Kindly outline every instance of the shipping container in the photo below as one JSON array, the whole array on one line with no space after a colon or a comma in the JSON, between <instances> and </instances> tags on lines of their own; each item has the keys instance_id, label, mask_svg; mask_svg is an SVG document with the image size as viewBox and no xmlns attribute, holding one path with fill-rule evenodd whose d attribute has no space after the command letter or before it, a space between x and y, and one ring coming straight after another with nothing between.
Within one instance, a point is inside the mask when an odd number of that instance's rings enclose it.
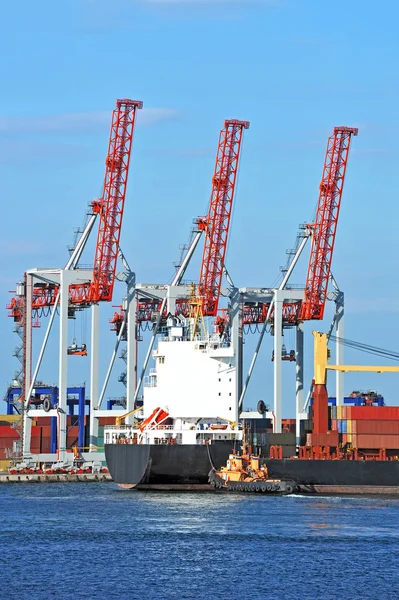
<instances>
[{"instance_id":1,"label":"shipping container","mask_svg":"<svg viewBox=\"0 0 399 600\"><path fill-rule=\"evenodd\" d=\"M357 434L352 435L352 447L360 449L399 449L399 435L387 435L379 434L381 435L371 434L370 435L364 434Z\"/></svg>"},{"instance_id":2,"label":"shipping container","mask_svg":"<svg viewBox=\"0 0 399 600\"><path fill-rule=\"evenodd\" d=\"M332 425L331 429L334 431L338 431L338 423L336 419L332 419Z\"/></svg>"},{"instance_id":3,"label":"shipping container","mask_svg":"<svg viewBox=\"0 0 399 600\"><path fill-rule=\"evenodd\" d=\"M352 422L352 428L354 433L363 434L380 434L399 435L399 421L393 420L374 420L370 421L366 420L357 420Z\"/></svg>"},{"instance_id":4,"label":"shipping container","mask_svg":"<svg viewBox=\"0 0 399 600\"><path fill-rule=\"evenodd\" d=\"M9 425L2 425L4 426L0 426L0 439L5 438L10 438L19 439L19 435L18 431Z\"/></svg>"},{"instance_id":5,"label":"shipping container","mask_svg":"<svg viewBox=\"0 0 399 600\"><path fill-rule=\"evenodd\" d=\"M50 440L48 439L44 439L42 438L41 448L41 452L44 453L50 453L51 451L50 444Z\"/></svg>"},{"instance_id":6,"label":"shipping container","mask_svg":"<svg viewBox=\"0 0 399 600\"><path fill-rule=\"evenodd\" d=\"M354 420L399 420L399 407L385 406L357 406L353 407L352 406L351 417Z\"/></svg>"},{"instance_id":7,"label":"shipping container","mask_svg":"<svg viewBox=\"0 0 399 600\"><path fill-rule=\"evenodd\" d=\"M41 417L37 418L37 424L43 427L44 426L50 426L51 424L51 418L57 418L55 417Z\"/></svg>"},{"instance_id":8,"label":"shipping container","mask_svg":"<svg viewBox=\"0 0 399 600\"><path fill-rule=\"evenodd\" d=\"M331 431L326 433L314 433L310 434L311 436L311 443L308 445L317 446L338 446L338 432L334 431Z\"/></svg>"},{"instance_id":9,"label":"shipping container","mask_svg":"<svg viewBox=\"0 0 399 600\"><path fill-rule=\"evenodd\" d=\"M0 439L0 449L3 449L7 448L12 449L13 447L14 442L20 439L19 437L17 438L13 437L11 438L7 438L5 437Z\"/></svg>"},{"instance_id":10,"label":"shipping container","mask_svg":"<svg viewBox=\"0 0 399 600\"><path fill-rule=\"evenodd\" d=\"M110 417L101 417L98 419L99 423L99 425L105 426L110 425L115 425L115 421L116 417L108 416ZM256 419L259 421L266 421L266 419ZM282 420L282 425L284 422L284 420Z\"/></svg>"}]
</instances>

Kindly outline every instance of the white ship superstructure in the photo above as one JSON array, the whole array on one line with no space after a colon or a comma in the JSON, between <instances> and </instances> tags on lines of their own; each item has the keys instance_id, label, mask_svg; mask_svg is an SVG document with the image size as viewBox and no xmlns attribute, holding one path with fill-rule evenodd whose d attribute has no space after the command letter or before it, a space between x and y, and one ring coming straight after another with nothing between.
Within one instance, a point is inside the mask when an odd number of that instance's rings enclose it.
<instances>
[{"instance_id":1,"label":"white ship superstructure","mask_svg":"<svg viewBox=\"0 0 399 600\"><path fill-rule=\"evenodd\" d=\"M105 442L110 443L124 435L127 442L140 443L158 443L201 444L219 440L240 439L242 433L238 429L238 404L236 378L236 359L233 344L219 335L198 335L191 339L189 325L180 324L167 327L165 335L159 338L158 345L151 355L156 363L144 380L143 407L138 416L144 424L153 414L154 418L141 429L136 426L125 425L121 427L107 428ZM168 418L163 419L164 412L168 414ZM158 408L163 412L157 415Z\"/></svg>"}]
</instances>

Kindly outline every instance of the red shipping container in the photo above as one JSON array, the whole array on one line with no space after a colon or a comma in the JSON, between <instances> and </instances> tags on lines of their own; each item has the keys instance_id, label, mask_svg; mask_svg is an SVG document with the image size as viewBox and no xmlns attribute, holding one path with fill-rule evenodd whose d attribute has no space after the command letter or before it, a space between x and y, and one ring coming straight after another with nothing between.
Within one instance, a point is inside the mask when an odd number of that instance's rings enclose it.
<instances>
[{"instance_id":1,"label":"red shipping container","mask_svg":"<svg viewBox=\"0 0 399 600\"><path fill-rule=\"evenodd\" d=\"M5 425L7 426L0 426L0 439L3 438L8 438L19 439L19 435L17 431L12 427Z\"/></svg>"},{"instance_id":2,"label":"red shipping container","mask_svg":"<svg viewBox=\"0 0 399 600\"><path fill-rule=\"evenodd\" d=\"M44 453L50 453L50 440L43 440L42 438L41 448L41 452Z\"/></svg>"},{"instance_id":3,"label":"red shipping container","mask_svg":"<svg viewBox=\"0 0 399 600\"><path fill-rule=\"evenodd\" d=\"M315 433L311 434L311 445L316 446L338 446L338 431L332 431L327 433Z\"/></svg>"},{"instance_id":4,"label":"red shipping container","mask_svg":"<svg viewBox=\"0 0 399 600\"><path fill-rule=\"evenodd\" d=\"M358 434L354 435L353 434L352 445L354 448L365 449L399 449L399 435L377 435Z\"/></svg>"},{"instance_id":5,"label":"red shipping container","mask_svg":"<svg viewBox=\"0 0 399 600\"><path fill-rule=\"evenodd\" d=\"M342 435L342 444L345 445L346 445L347 441L347 435L348 434L344 433L340 435Z\"/></svg>"},{"instance_id":6,"label":"red shipping container","mask_svg":"<svg viewBox=\"0 0 399 600\"><path fill-rule=\"evenodd\" d=\"M353 418L352 415L352 408L354 407L350 406L347 406L346 409L346 419L351 420Z\"/></svg>"},{"instance_id":7,"label":"red shipping container","mask_svg":"<svg viewBox=\"0 0 399 600\"><path fill-rule=\"evenodd\" d=\"M399 407L395 407L385 406L381 407L375 406L356 406L352 408L351 414L353 420L399 420Z\"/></svg>"},{"instance_id":8,"label":"red shipping container","mask_svg":"<svg viewBox=\"0 0 399 600\"><path fill-rule=\"evenodd\" d=\"M332 429L333 431L337 431L338 430L337 419L332 419Z\"/></svg>"},{"instance_id":9,"label":"red shipping container","mask_svg":"<svg viewBox=\"0 0 399 600\"><path fill-rule=\"evenodd\" d=\"M100 426L115 425L115 417L100 417L99 420L99 424ZM288 420L282 420L282 425L284 425L284 422L289 421L293 421L295 426L295 420L290 420L286 419Z\"/></svg>"},{"instance_id":10,"label":"red shipping container","mask_svg":"<svg viewBox=\"0 0 399 600\"><path fill-rule=\"evenodd\" d=\"M378 434L399 435L399 421L395 420L375 420L371 421L365 420L352 421L352 424L356 424L355 425L355 431L352 425L352 429L355 433L362 434Z\"/></svg>"},{"instance_id":11,"label":"red shipping container","mask_svg":"<svg viewBox=\"0 0 399 600\"><path fill-rule=\"evenodd\" d=\"M37 424L40 426L50 426L51 424L51 417L41 417L37 419Z\"/></svg>"},{"instance_id":12,"label":"red shipping container","mask_svg":"<svg viewBox=\"0 0 399 600\"><path fill-rule=\"evenodd\" d=\"M1 438L0 441L0 449L4 449L7 448L11 449L13 448L13 444L16 440L16 438Z\"/></svg>"},{"instance_id":13,"label":"red shipping container","mask_svg":"<svg viewBox=\"0 0 399 600\"><path fill-rule=\"evenodd\" d=\"M31 431L31 436L32 438L37 437L41 437L42 429L40 426L32 426Z\"/></svg>"}]
</instances>

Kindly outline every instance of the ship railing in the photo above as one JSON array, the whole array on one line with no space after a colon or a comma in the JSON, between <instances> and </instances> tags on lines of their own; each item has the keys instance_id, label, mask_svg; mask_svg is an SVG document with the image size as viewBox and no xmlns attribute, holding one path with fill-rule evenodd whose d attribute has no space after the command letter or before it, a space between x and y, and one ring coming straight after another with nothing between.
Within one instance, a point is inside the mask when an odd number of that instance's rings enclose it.
<instances>
[{"instance_id":1,"label":"ship railing","mask_svg":"<svg viewBox=\"0 0 399 600\"><path fill-rule=\"evenodd\" d=\"M156 377L152 376L145 376L143 382L143 387L147 387L152 388L157 387L157 381Z\"/></svg>"}]
</instances>

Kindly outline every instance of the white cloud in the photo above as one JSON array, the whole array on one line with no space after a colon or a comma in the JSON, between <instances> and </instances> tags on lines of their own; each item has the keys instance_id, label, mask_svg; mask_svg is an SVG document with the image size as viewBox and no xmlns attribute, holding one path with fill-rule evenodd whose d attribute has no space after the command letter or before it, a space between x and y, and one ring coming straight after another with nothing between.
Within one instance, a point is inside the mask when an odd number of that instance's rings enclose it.
<instances>
[{"instance_id":1,"label":"white cloud","mask_svg":"<svg viewBox=\"0 0 399 600\"><path fill-rule=\"evenodd\" d=\"M58 133L94 132L110 126L111 111L95 111L97 112L79 113L70 113L54 115L34 116L0 116L0 133L38 133L43 134ZM180 113L178 110L169 108L144 108L138 112L137 125L142 126L147 126L178 117Z\"/></svg>"}]
</instances>

